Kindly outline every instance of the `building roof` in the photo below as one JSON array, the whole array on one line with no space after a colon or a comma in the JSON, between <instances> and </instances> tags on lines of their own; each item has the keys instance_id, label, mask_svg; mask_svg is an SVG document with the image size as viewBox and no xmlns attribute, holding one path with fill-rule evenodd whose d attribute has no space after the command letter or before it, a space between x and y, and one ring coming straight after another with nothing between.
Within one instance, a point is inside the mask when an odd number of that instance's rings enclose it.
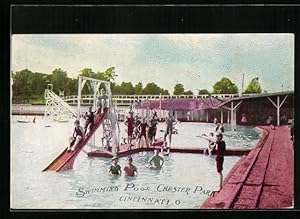
<instances>
[{"instance_id":1,"label":"building roof","mask_svg":"<svg viewBox=\"0 0 300 219\"><path fill-rule=\"evenodd\" d=\"M264 98L268 97L277 96L285 95L294 94L294 91L285 91L283 92L266 93L254 94L244 94L238 97L230 98L225 101L221 102L217 107L223 106L224 105L232 101L239 100L251 99L258 98Z\"/></svg>"},{"instance_id":2,"label":"building roof","mask_svg":"<svg viewBox=\"0 0 300 219\"><path fill-rule=\"evenodd\" d=\"M185 99L172 99L152 100L145 100L141 102L136 104L137 109L138 108L149 108L153 109L153 108L157 109L170 110L197 110L212 109L218 106L223 101L227 100L228 99L223 100L212 98L187 98Z\"/></svg>"},{"instance_id":3,"label":"building roof","mask_svg":"<svg viewBox=\"0 0 300 219\"><path fill-rule=\"evenodd\" d=\"M259 98L263 98L283 95L294 94L294 91L287 91L283 92L266 93L256 94L244 94L238 97L228 98L224 98L222 99L213 97L207 98L196 98L172 99L150 100L144 100L138 103L136 103L135 107L140 108L160 109L160 108L164 110L199 110L212 109L216 109L232 101Z\"/></svg>"}]
</instances>

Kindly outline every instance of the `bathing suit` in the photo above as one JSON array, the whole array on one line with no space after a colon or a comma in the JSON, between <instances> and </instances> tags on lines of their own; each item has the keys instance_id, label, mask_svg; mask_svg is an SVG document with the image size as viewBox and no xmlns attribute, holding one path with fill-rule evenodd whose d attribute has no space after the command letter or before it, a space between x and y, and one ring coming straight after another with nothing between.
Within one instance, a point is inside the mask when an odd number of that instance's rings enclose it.
<instances>
[{"instance_id":1,"label":"bathing suit","mask_svg":"<svg viewBox=\"0 0 300 219\"><path fill-rule=\"evenodd\" d=\"M81 129L80 128L80 127L77 128L76 126L74 129L75 137L74 135L75 139L78 135L79 136L83 137L83 134Z\"/></svg>"},{"instance_id":2,"label":"bathing suit","mask_svg":"<svg viewBox=\"0 0 300 219\"><path fill-rule=\"evenodd\" d=\"M126 176L134 176L134 172L138 170L137 169L134 165L130 164L129 166L125 166L124 169L124 170L126 174Z\"/></svg>"},{"instance_id":3,"label":"bathing suit","mask_svg":"<svg viewBox=\"0 0 300 219\"><path fill-rule=\"evenodd\" d=\"M141 136L147 137L146 136L146 129L148 125L146 124L148 123L143 123L145 124L141 124Z\"/></svg>"},{"instance_id":4,"label":"bathing suit","mask_svg":"<svg viewBox=\"0 0 300 219\"><path fill-rule=\"evenodd\" d=\"M217 142L216 158L217 172L222 172L223 168L224 157L224 153L226 149L226 145L224 141L219 141L221 142Z\"/></svg>"},{"instance_id":5,"label":"bathing suit","mask_svg":"<svg viewBox=\"0 0 300 219\"><path fill-rule=\"evenodd\" d=\"M87 128L89 124L91 124L90 127L91 128L93 128L94 124L94 113L93 112L89 112L86 116L87 117L85 125L85 130Z\"/></svg>"},{"instance_id":6,"label":"bathing suit","mask_svg":"<svg viewBox=\"0 0 300 219\"><path fill-rule=\"evenodd\" d=\"M153 163L156 168L160 168L161 166L160 161L163 161L163 158L158 155L155 155L151 157L149 161L150 163L153 162Z\"/></svg>"},{"instance_id":7,"label":"bathing suit","mask_svg":"<svg viewBox=\"0 0 300 219\"><path fill-rule=\"evenodd\" d=\"M129 117L127 120L128 132L128 136L132 136L134 127L133 126L134 122L134 118Z\"/></svg>"},{"instance_id":8,"label":"bathing suit","mask_svg":"<svg viewBox=\"0 0 300 219\"><path fill-rule=\"evenodd\" d=\"M148 131L148 134L149 138L154 137L156 135L157 127L157 122L154 118L151 122L151 125Z\"/></svg>"},{"instance_id":9,"label":"bathing suit","mask_svg":"<svg viewBox=\"0 0 300 219\"><path fill-rule=\"evenodd\" d=\"M115 175L118 175L119 174L119 170L121 170L121 169L120 165L111 165L110 168L110 172Z\"/></svg>"}]
</instances>

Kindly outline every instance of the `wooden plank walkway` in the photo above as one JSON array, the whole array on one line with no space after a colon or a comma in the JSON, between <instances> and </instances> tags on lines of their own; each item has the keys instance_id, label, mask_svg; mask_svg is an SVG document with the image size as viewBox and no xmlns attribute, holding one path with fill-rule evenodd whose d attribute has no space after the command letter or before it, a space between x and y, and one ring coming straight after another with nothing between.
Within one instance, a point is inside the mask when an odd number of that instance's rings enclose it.
<instances>
[{"instance_id":1,"label":"wooden plank walkway","mask_svg":"<svg viewBox=\"0 0 300 219\"><path fill-rule=\"evenodd\" d=\"M156 149L160 150L163 143L163 139L162 137L157 139L156 140L153 146L137 148L133 146L131 150L128 150L128 145L126 144L120 145L118 156L119 157L127 156L132 154L141 152L146 151L152 151ZM171 153L192 153L203 154L206 147L185 147L173 146L169 149ZM114 156L115 155L111 152L103 149L100 149L86 153L91 157L105 157L110 158ZM251 149L243 148L228 148L225 153L225 155L234 155L241 156L249 153Z\"/></svg>"},{"instance_id":2,"label":"wooden plank walkway","mask_svg":"<svg viewBox=\"0 0 300 219\"><path fill-rule=\"evenodd\" d=\"M284 208L292 206L294 191L294 153L292 141L290 139L289 128L286 126L277 127L277 130L271 130L269 127L263 126L263 136L262 138L247 156L243 156L231 170L224 181L222 190L220 192L216 192L214 196L210 197L202 204L201 208L224 208L243 209L266 208Z\"/></svg>"}]
</instances>

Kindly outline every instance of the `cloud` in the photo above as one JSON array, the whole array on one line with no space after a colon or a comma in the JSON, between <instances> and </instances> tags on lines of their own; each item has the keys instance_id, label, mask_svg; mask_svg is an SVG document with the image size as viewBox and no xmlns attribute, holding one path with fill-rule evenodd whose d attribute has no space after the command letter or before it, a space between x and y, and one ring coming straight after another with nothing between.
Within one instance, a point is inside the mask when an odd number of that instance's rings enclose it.
<instances>
[{"instance_id":1,"label":"cloud","mask_svg":"<svg viewBox=\"0 0 300 219\"><path fill-rule=\"evenodd\" d=\"M175 82L182 82L186 88L194 91L205 88L211 90L213 84L224 76L228 76L241 89L243 73L245 78L244 88L252 77L258 76L263 88L270 92L280 90L282 84L289 89L293 89L294 73L294 36L290 34L53 34L39 35L12 35L12 70L16 71L27 68L35 72L51 73L56 68L61 68L67 71L69 76L75 77L81 69L88 67L96 71L103 71L109 67L114 66L118 75L116 82L131 81L135 84L140 81L144 83L154 82L172 92Z\"/></svg>"}]
</instances>

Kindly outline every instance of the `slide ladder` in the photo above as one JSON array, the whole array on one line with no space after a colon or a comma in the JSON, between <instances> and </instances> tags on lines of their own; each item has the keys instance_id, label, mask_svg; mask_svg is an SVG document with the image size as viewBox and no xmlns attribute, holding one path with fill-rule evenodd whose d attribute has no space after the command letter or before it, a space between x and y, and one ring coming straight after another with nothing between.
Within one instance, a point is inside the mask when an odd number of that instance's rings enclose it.
<instances>
[{"instance_id":1,"label":"slide ladder","mask_svg":"<svg viewBox=\"0 0 300 219\"><path fill-rule=\"evenodd\" d=\"M43 171L47 171L50 170L58 172L61 171L66 170L74 168L73 167L74 162L77 156L84 147L88 142L92 136L104 121L107 113L107 108L103 113L99 113L95 115L94 122L94 126L90 131L87 136L85 136L83 140L76 147L74 151L67 151L67 147L58 155L56 159L49 164Z\"/></svg>"}]
</instances>

